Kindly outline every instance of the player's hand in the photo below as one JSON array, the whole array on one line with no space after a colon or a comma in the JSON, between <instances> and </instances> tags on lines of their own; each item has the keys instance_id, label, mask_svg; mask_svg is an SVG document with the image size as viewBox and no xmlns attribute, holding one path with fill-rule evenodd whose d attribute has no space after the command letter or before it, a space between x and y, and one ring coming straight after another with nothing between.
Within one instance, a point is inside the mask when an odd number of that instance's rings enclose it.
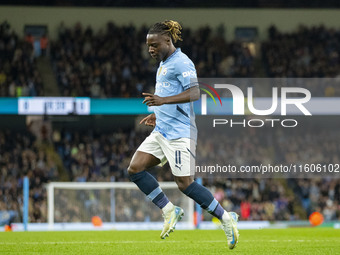
<instances>
[{"instance_id":1,"label":"player's hand","mask_svg":"<svg viewBox=\"0 0 340 255\"><path fill-rule=\"evenodd\" d=\"M150 93L142 93L143 96L145 96L145 98L143 102L143 105L145 102L147 106L159 106L164 104L165 102L164 103L164 98Z\"/></svg>"},{"instance_id":2,"label":"player's hand","mask_svg":"<svg viewBox=\"0 0 340 255\"><path fill-rule=\"evenodd\" d=\"M143 122L146 126L150 126L154 127L156 123L156 118L155 114L151 114L141 120L139 124L143 124Z\"/></svg>"}]
</instances>

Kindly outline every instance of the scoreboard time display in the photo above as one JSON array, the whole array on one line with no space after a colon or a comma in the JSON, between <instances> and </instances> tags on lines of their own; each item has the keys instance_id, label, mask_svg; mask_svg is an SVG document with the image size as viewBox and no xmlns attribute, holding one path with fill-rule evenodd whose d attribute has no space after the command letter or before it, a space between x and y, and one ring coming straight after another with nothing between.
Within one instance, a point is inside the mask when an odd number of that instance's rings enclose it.
<instances>
[{"instance_id":1,"label":"scoreboard time display","mask_svg":"<svg viewBox=\"0 0 340 255\"><path fill-rule=\"evenodd\" d=\"M73 115L71 114L78 115L90 115L90 98L59 97L19 97L18 100L18 114L21 115Z\"/></svg>"}]
</instances>

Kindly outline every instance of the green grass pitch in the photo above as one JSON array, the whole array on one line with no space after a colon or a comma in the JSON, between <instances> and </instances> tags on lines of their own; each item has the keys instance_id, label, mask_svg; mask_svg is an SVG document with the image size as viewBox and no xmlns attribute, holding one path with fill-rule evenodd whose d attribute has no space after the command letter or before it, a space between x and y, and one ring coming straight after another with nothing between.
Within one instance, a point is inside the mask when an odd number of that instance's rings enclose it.
<instances>
[{"instance_id":1,"label":"green grass pitch","mask_svg":"<svg viewBox=\"0 0 340 255\"><path fill-rule=\"evenodd\" d=\"M330 254L340 254L340 230L329 228L291 228L289 229L272 229L250 230L241 230L238 246L233 250L229 250L226 245L226 239L222 230L201 230L183 231L177 230L173 233L165 241L159 238L160 231L103 231L63 232L0 232L0 254L94 254L98 255L105 254L122 254L126 255L133 254L173 254L177 255L216 254L306 254L315 254L319 255Z\"/></svg>"}]
</instances>

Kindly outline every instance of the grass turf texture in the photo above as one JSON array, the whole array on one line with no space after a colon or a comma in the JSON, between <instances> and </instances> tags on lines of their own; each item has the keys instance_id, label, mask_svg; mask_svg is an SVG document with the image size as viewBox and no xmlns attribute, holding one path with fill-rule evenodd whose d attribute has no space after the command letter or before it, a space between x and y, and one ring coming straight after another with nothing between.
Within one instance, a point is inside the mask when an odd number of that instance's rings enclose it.
<instances>
[{"instance_id":1,"label":"grass turf texture","mask_svg":"<svg viewBox=\"0 0 340 255\"><path fill-rule=\"evenodd\" d=\"M222 230L214 230L210 231L204 230L181 231L177 230L173 233L165 241L159 238L160 231L97 231L75 232L0 232L0 254L112 254L174 254L178 255L215 254L314 254L340 254L340 230L336 230L331 228L292 228L290 229L278 229L244 230L240 230L240 240L238 246L233 250L228 250L227 245L226 238Z\"/></svg>"}]
</instances>

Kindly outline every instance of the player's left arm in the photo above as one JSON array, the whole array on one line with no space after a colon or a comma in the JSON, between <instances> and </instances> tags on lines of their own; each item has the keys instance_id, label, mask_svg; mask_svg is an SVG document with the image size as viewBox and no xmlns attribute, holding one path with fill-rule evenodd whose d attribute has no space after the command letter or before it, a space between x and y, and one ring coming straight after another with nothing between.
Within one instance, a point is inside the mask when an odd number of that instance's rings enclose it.
<instances>
[{"instance_id":1,"label":"player's left arm","mask_svg":"<svg viewBox=\"0 0 340 255\"><path fill-rule=\"evenodd\" d=\"M146 103L146 105L151 106L159 106L165 104L170 104L185 103L198 100L200 96L200 92L198 86L194 86L186 90L179 94L172 96L166 97L162 97L149 93L142 93L145 98L142 104Z\"/></svg>"}]
</instances>

